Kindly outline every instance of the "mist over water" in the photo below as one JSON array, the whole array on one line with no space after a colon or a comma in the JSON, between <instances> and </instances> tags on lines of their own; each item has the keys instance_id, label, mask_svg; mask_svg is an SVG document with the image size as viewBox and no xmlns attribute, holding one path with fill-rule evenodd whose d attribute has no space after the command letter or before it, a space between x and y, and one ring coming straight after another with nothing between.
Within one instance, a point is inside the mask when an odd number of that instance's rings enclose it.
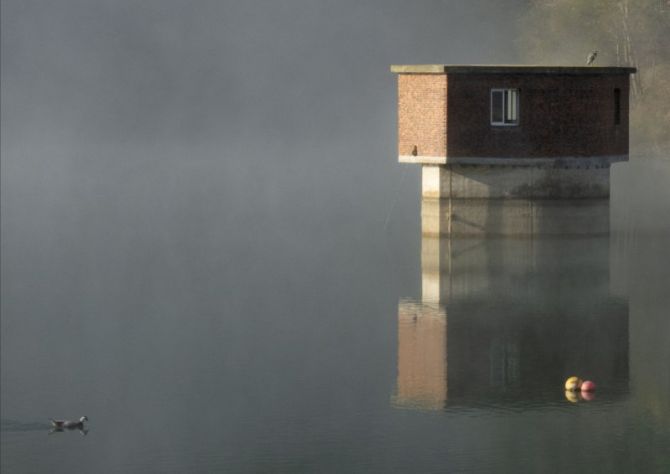
<instances>
[{"instance_id":1,"label":"mist over water","mask_svg":"<svg viewBox=\"0 0 670 474\"><path fill-rule=\"evenodd\" d=\"M627 370L610 370L597 401L572 405L543 373L540 356L524 353L518 361L525 377L509 379L506 394L488 388L491 366L472 362L473 385L463 384L457 364L451 374L451 398L437 411L397 406L401 302L423 305L420 219L419 168L396 164L396 84L387 66L393 63L515 63L513 24L524 2L340 2L68 1L5 1L2 5L2 163L1 400L2 472L63 472L78 467L90 472L194 472L229 471L330 472L473 470L502 472L530 465L540 470L559 466L563 456L624 471L635 463L654 473L666 468L670 388L667 351L670 212L670 161L631 153L631 162L612 167L611 237L579 244L561 241L534 246L536 268L516 258L531 253L526 243L484 242L467 259L451 261L471 278L464 291L469 300L443 302L466 333L489 319L512 319L521 332L538 332L536 343L518 343L541 354L545 335L535 317L540 314L553 324L566 313L566 331L596 330L614 304L616 321L627 321L628 342L602 335L588 353L613 352L611 360L627 359ZM90 417L90 434L63 433L47 436L49 417ZM458 346L470 340L457 331L446 333L453 360L464 360ZM580 356L557 351L550 372ZM523 315L500 294L505 292L524 309ZM580 292L569 291L578 273L582 275ZM586 255L573 249L606 248Z\"/></svg>"}]
</instances>

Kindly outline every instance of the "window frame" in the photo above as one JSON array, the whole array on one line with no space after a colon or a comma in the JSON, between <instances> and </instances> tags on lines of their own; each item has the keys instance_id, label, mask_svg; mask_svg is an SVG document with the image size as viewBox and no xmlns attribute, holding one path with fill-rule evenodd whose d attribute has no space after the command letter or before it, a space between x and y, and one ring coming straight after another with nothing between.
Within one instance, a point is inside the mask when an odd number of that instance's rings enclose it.
<instances>
[{"instance_id":1,"label":"window frame","mask_svg":"<svg viewBox=\"0 0 670 474\"><path fill-rule=\"evenodd\" d=\"M516 88L490 88L490 125L497 127L510 127L519 126L520 122L520 89ZM494 93L498 92L502 94L502 121L494 121L493 112L494 114ZM515 112L515 118L513 122L508 122L506 118L508 114L507 94L511 91L515 92L514 110Z\"/></svg>"},{"instance_id":2,"label":"window frame","mask_svg":"<svg viewBox=\"0 0 670 474\"><path fill-rule=\"evenodd\" d=\"M621 125L621 88L614 88L614 125L617 126Z\"/></svg>"}]
</instances>

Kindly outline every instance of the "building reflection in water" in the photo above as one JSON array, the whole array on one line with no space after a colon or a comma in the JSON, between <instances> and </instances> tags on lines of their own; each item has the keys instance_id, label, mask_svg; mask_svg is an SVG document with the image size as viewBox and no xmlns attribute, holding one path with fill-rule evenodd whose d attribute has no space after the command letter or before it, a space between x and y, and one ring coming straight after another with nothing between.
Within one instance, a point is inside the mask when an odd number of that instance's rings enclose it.
<instances>
[{"instance_id":1,"label":"building reflection in water","mask_svg":"<svg viewBox=\"0 0 670 474\"><path fill-rule=\"evenodd\" d=\"M448 391L447 324L446 309L438 303L422 303L409 300L401 300L399 304L398 319L398 377L395 401L399 404L428 409L440 409L445 406Z\"/></svg>"},{"instance_id":2,"label":"building reflection in water","mask_svg":"<svg viewBox=\"0 0 670 474\"><path fill-rule=\"evenodd\" d=\"M566 377L576 374L598 382L597 398L613 400L625 396L628 391L628 298L617 293L616 278L611 275L608 237L500 239L460 239L424 236L422 242L422 296L420 300L400 299L398 307L398 344L397 381L393 401L394 406L431 410L454 406L528 406L565 401L562 386Z\"/></svg>"}]
</instances>

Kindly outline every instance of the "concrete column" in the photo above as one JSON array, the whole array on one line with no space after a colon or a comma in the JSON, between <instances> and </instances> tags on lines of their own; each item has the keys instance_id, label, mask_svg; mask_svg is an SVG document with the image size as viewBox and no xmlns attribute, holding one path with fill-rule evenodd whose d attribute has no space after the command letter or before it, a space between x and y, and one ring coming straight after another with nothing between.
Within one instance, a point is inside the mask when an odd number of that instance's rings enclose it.
<instances>
[{"instance_id":1,"label":"concrete column","mask_svg":"<svg viewBox=\"0 0 670 474\"><path fill-rule=\"evenodd\" d=\"M434 166L424 165L422 168L422 198L444 198L448 197L448 189L445 189L444 181L448 171L445 166Z\"/></svg>"},{"instance_id":2,"label":"concrete column","mask_svg":"<svg viewBox=\"0 0 670 474\"><path fill-rule=\"evenodd\" d=\"M490 199L600 199L609 198L609 165L583 168L552 166L535 167L527 166L445 165L422 165L422 198Z\"/></svg>"},{"instance_id":3,"label":"concrete column","mask_svg":"<svg viewBox=\"0 0 670 474\"><path fill-rule=\"evenodd\" d=\"M609 165L600 166L583 169L571 167L486 166L482 165L422 165L422 234L426 236L453 235L562 235L605 234L609 232Z\"/></svg>"}]
</instances>

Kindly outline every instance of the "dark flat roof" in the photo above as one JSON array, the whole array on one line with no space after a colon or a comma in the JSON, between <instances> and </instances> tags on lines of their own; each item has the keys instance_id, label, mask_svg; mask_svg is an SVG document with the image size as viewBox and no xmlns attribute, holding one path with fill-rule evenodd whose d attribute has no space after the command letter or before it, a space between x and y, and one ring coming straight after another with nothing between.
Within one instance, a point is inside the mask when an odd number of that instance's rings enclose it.
<instances>
[{"instance_id":1,"label":"dark flat roof","mask_svg":"<svg viewBox=\"0 0 670 474\"><path fill-rule=\"evenodd\" d=\"M417 74L421 73L426 74L522 74L581 75L615 75L636 73L637 69L633 67L611 67L589 66L554 66L532 65L456 65L434 64L426 64L424 65L391 65L391 72L401 74Z\"/></svg>"}]
</instances>

